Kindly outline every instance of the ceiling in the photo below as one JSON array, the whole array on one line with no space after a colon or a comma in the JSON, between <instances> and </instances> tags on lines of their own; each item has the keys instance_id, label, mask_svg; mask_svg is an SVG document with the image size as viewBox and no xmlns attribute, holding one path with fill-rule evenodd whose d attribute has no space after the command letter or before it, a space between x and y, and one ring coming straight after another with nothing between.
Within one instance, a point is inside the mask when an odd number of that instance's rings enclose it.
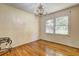
<instances>
[{"instance_id":1,"label":"ceiling","mask_svg":"<svg viewBox=\"0 0 79 59\"><path fill-rule=\"evenodd\" d=\"M45 7L44 8L47 13L52 13L66 8L76 5L78 3L43 3L41 4ZM34 13L36 9L39 5L39 3L8 3L6 4L20 9L21 9L25 11L27 11L31 13Z\"/></svg>"}]
</instances>

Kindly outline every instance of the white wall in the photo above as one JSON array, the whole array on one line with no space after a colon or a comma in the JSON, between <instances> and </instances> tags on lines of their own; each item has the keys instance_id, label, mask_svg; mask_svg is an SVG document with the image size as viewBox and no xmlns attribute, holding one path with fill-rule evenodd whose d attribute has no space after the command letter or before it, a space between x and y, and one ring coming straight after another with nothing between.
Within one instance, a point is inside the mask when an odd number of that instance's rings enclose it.
<instances>
[{"instance_id":1,"label":"white wall","mask_svg":"<svg viewBox=\"0 0 79 59\"><path fill-rule=\"evenodd\" d=\"M38 17L30 13L23 11L19 9L17 9L13 7L7 5L1 4L0 5L0 37L10 37L11 38L13 42L12 45L13 47L27 43L34 41L38 39Z\"/></svg>"},{"instance_id":2,"label":"white wall","mask_svg":"<svg viewBox=\"0 0 79 59\"><path fill-rule=\"evenodd\" d=\"M79 48L79 5L76 6L68 9L72 10L71 11L70 20L69 18L70 23L69 21L70 25L69 32L70 30L69 35L66 36L62 35L56 35L46 34L45 31L45 25L44 27L46 19L51 18L53 18L53 14L57 16L61 15L61 14L65 13L65 11L66 9L63 10L55 13L53 13L43 17L43 18L40 19L40 39L48 40L49 41L59 43L70 46L74 47Z\"/></svg>"}]
</instances>

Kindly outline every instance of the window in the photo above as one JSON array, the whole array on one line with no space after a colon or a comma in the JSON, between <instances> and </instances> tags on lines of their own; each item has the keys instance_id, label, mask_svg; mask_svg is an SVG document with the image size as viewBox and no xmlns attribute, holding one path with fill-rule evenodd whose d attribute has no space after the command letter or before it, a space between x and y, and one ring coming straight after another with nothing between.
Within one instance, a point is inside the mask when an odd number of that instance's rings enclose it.
<instances>
[{"instance_id":1,"label":"window","mask_svg":"<svg viewBox=\"0 0 79 59\"><path fill-rule=\"evenodd\" d=\"M46 33L50 33L59 34L68 34L68 16L60 16L62 17L58 17L52 20L47 20L46 23ZM54 23L54 21L55 21L55 22Z\"/></svg>"},{"instance_id":2,"label":"window","mask_svg":"<svg viewBox=\"0 0 79 59\"><path fill-rule=\"evenodd\" d=\"M58 34L68 34L68 16L62 16L64 17L60 17L56 18L56 21L55 26L56 24L55 29L55 33Z\"/></svg>"},{"instance_id":3,"label":"window","mask_svg":"<svg viewBox=\"0 0 79 59\"><path fill-rule=\"evenodd\" d=\"M52 20L47 20L46 23L46 33L53 33L54 31L54 21Z\"/></svg>"}]
</instances>

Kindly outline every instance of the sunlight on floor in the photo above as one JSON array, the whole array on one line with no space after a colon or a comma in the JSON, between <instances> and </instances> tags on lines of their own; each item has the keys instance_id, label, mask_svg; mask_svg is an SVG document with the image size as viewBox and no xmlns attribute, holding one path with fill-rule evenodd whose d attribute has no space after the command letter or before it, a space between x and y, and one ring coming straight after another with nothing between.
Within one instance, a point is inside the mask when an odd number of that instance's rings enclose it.
<instances>
[{"instance_id":1,"label":"sunlight on floor","mask_svg":"<svg viewBox=\"0 0 79 59\"><path fill-rule=\"evenodd\" d=\"M47 56L64 56L64 54L60 52L58 52L54 50L47 48L46 49Z\"/></svg>"}]
</instances>

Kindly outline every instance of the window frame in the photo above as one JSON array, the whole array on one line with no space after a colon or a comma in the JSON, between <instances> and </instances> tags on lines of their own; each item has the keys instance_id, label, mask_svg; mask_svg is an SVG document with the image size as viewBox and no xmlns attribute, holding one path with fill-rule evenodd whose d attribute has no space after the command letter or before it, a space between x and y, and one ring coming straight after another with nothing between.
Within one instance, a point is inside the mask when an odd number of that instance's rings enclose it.
<instances>
[{"instance_id":1,"label":"window frame","mask_svg":"<svg viewBox=\"0 0 79 59\"><path fill-rule=\"evenodd\" d=\"M65 15L52 18L51 21L53 18L54 22L54 30L53 31L55 32L51 33L46 33L46 23L47 19L45 22L45 33L48 34L56 35L60 35L69 36L70 34L70 29L71 31L70 26L70 14L66 15ZM68 34L57 34L55 33L56 29L55 31L56 23L56 18L61 17L65 17L63 16L68 16ZM49 18L48 20L50 20Z\"/></svg>"},{"instance_id":2,"label":"window frame","mask_svg":"<svg viewBox=\"0 0 79 59\"><path fill-rule=\"evenodd\" d=\"M68 16L68 26L67 24L68 28L68 34L58 34L55 32L56 30L53 32L57 35L69 35L69 15L62 15L64 16L55 17L54 21L55 19L55 27L54 27L55 29L57 25L56 24L56 18ZM63 26L65 26L64 24ZM60 26L60 25L59 24L59 26Z\"/></svg>"},{"instance_id":3,"label":"window frame","mask_svg":"<svg viewBox=\"0 0 79 59\"><path fill-rule=\"evenodd\" d=\"M53 33L47 33L46 30L46 22L49 20L53 20L53 24L54 22L54 18L50 18L46 20L45 23L45 28L44 32L47 34L54 34L54 30L53 29ZM54 28L54 25L53 26Z\"/></svg>"}]
</instances>

